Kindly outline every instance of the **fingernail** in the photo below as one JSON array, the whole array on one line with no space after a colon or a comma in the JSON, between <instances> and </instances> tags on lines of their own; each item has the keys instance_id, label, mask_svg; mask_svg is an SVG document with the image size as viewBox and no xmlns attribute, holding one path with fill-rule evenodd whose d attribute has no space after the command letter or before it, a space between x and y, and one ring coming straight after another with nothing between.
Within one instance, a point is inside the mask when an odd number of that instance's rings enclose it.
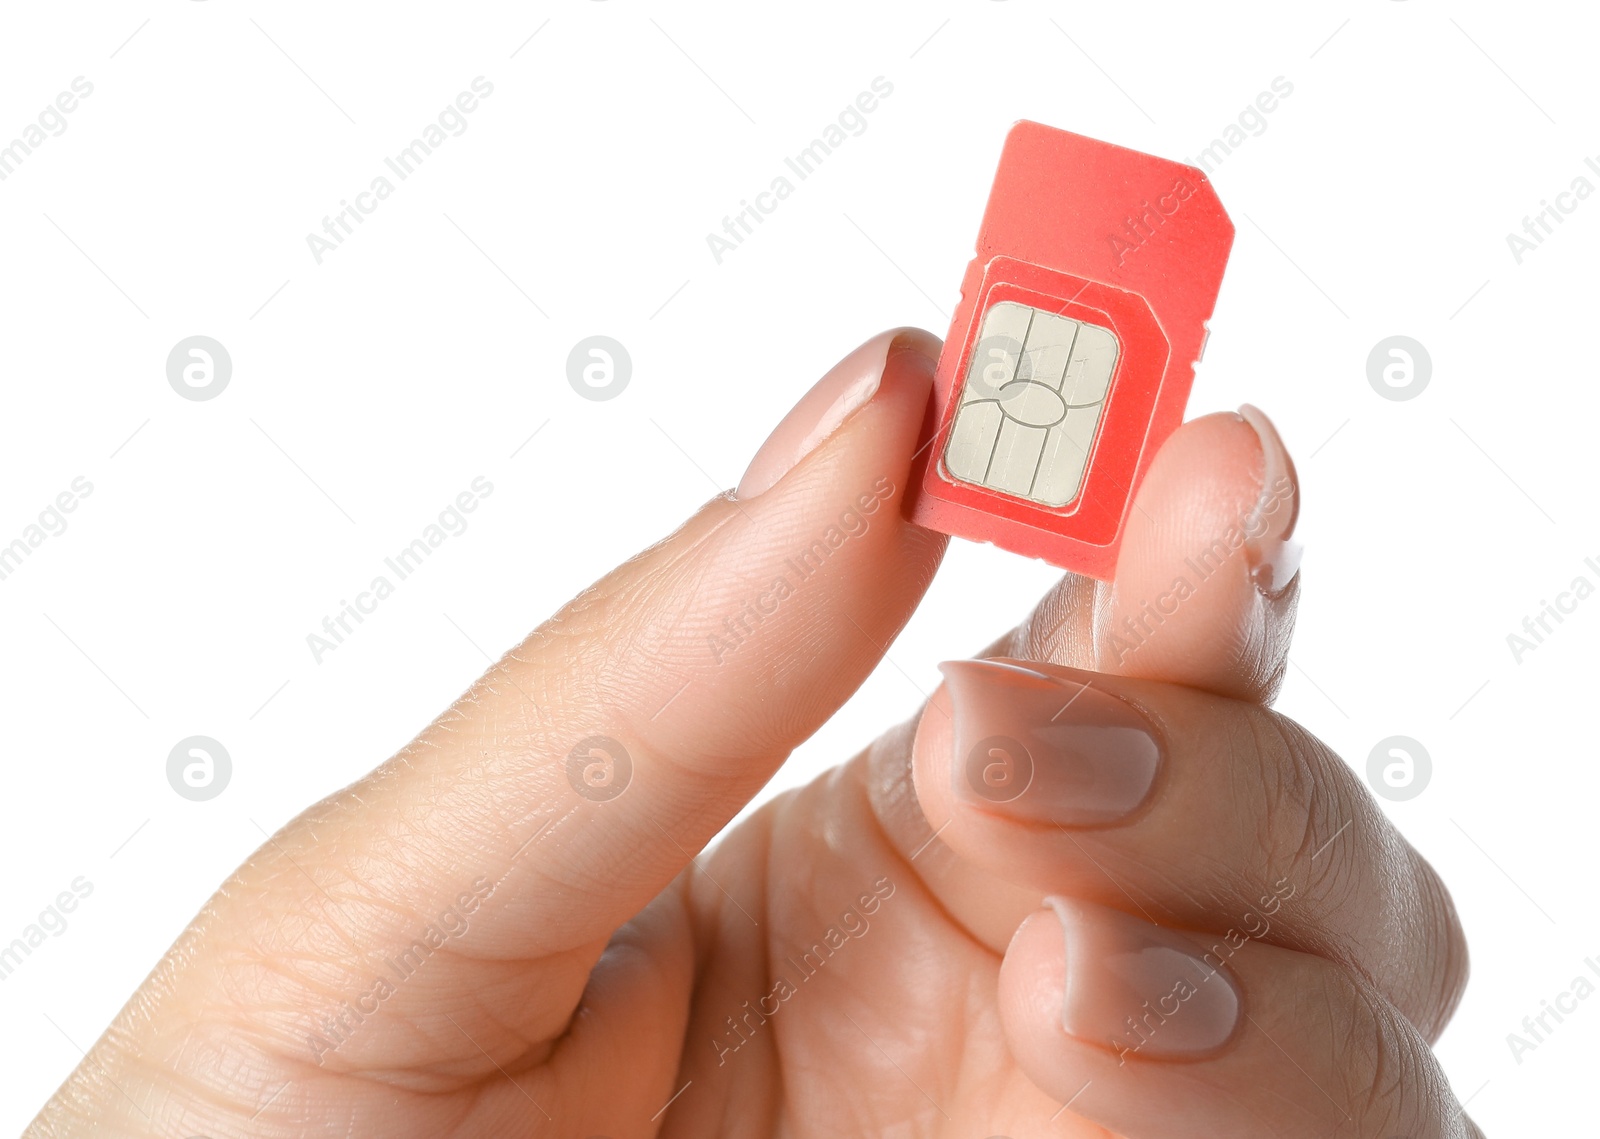
<instances>
[{"instance_id":1,"label":"fingernail","mask_svg":"<svg viewBox=\"0 0 1600 1139\"><path fill-rule=\"evenodd\" d=\"M1060 919L1065 941L1065 990L1061 1017L1064 1029L1079 1040L1111 1048L1124 1063L1130 1055L1148 1058L1192 1058L1216 1051L1229 1040L1239 1022L1241 999L1234 980L1180 935L1118 911L1059 897L1045 899Z\"/></svg>"},{"instance_id":2,"label":"fingernail","mask_svg":"<svg viewBox=\"0 0 1600 1139\"><path fill-rule=\"evenodd\" d=\"M1156 735L1144 717L1123 700L1088 685L1055 678L1021 665L991 660L966 660L941 663L953 711L955 748L954 781L958 800L1014 819L1072 826L1106 825L1128 817L1146 800L1163 754Z\"/></svg>"},{"instance_id":3,"label":"fingernail","mask_svg":"<svg viewBox=\"0 0 1600 1139\"><path fill-rule=\"evenodd\" d=\"M876 394L887 369L909 356L908 364L925 370L930 380L939 350L938 340L919 330L898 328L873 337L845 357L815 384L778 425L756 453L739 484L734 497L745 501L771 488Z\"/></svg>"},{"instance_id":4,"label":"fingernail","mask_svg":"<svg viewBox=\"0 0 1600 1139\"><path fill-rule=\"evenodd\" d=\"M1253 404L1240 406L1239 414L1258 436L1263 454L1263 468L1260 497L1245 522L1247 554L1253 580L1262 593L1272 595L1286 588L1298 572L1303 551L1300 544L1291 540L1298 513L1298 481L1293 463L1271 420Z\"/></svg>"}]
</instances>

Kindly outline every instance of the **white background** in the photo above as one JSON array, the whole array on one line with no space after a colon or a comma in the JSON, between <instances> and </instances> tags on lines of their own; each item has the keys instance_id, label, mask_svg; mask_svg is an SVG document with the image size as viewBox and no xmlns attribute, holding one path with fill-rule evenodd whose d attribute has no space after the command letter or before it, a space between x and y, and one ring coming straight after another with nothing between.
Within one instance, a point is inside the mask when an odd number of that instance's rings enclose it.
<instances>
[{"instance_id":1,"label":"white background","mask_svg":"<svg viewBox=\"0 0 1600 1139\"><path fill-rule=\"evenodd\" d=\"M9 742L0 847L0 943L15 937L78 875L94 893L0 988L0 1132L20 1130L222 878L293 813L384 759L564 599L733 483L767 430L830 363L877 329L910 322L944 333L1007 125L1027 117L1172 158L1193 157L1280 75L1294 91L1212 175L1239 231L1190 413L1256 402L1274 415L1301 466L1307 553L1298 640L1282 705L1362 769L1378 739L1413 736L1433 757L1431 784L1388 811L1451 884L1473 943L1474 982L1439 1051L1457 1091L1491 1134L1574 1133L1600 1035L1600 999L1591 999L1518 1064L1505 1038L1600 956L1592 819L1599 786L1589 734L1600 601L1586 603L1519 665L1505 638L1600 554L1594 514L1596 197L1517 265L1505 238L1600 155L1592 54L1599 26L1587 7L1383 2L1282 5L798 4L776 9L611 2L417 7L157 1L7 8L0 18L0 143L84 76L94 93L0 185L3 413L0 544L12 540L79 475L94 491L0 588L0 670ZM929 598L876 675L768 789L803 782L912 711L940 659L971 653L1021 615L1056 576L1044 565L957 541ZM338 650L316 664L305 639L480 474L496 489L455 536ZM705 239L880 75L894 92L743 246L716 264ZM320 266L305 239L480 74L495 92ZM581 400L565 381L567 351L593 332L622 340L635 362L631 386L610 403ZM164 376L168 350L193 333L218 338L235 363L229 388L207 403L178 398ZM166 783L167 751L195 733L221 740L235 769L221 797L193 804ZM1394 403L1368 385L1368 350L1395 332L1421 340L1435 369L1421 397Z\"/></svg>"}]
</instances>

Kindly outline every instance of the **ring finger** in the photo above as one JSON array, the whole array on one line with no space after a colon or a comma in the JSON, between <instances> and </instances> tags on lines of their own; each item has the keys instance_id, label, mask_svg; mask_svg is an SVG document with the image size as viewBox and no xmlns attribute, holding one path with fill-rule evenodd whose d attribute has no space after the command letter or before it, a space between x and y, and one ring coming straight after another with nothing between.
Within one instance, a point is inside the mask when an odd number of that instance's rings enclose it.
<instances>
[{"instance_id":1,"label":"ring finger","mask_svg":"<svg viewBox=\"0 0 1600 1139\"><path fill-rule=\"evenodd\" d=\"M1025 920L1007 950L1000 976L1000 1012L1012 1053L1036 1085L1079 1115L1130 1139L1255 1135L1318 1139L1340 1134L1381 1139L1398 1135L1466 1139L1482 1134L1464 1114L1427 1044L1407 1019L1361 979L1325 959L1255 942L1234 948L1213 938L1156 927L1115 909L1052 898L1050 907ZM1182 1125L1174 1131L1174 1104L1181 1105Z\"/></svg>"}]
</instances>

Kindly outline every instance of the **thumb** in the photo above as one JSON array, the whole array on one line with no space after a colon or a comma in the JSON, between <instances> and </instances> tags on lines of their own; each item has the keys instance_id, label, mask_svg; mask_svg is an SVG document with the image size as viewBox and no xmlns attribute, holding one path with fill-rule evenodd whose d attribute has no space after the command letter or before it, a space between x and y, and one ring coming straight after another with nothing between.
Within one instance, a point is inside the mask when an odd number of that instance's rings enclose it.
<instances>
[{"instance_id":1,"label":"thumb","mask_svg":"<svg viewBox=\"0 0 1600 1139\"><path fill-rule=\"evenodd\" d=\"M1250 405L1238 412L1208 415L1184 424L1162 446L1142 483L1128 517L1113 581L1103 582L1068 574L1017 628L980 655L1054 662L1101 673L1172 682L1262 704L1270 703L1283 676L1299 593L1298 544L1292 539L1300 505L1294 465L1271 421Z\"/></svg>"},{"instance_id":2,"label":"thumb","mask_svg":"<svg viewBox=\"0 0 1600 1139\"><path fill-rule=\"evenodd\" d=\"M1292 540L1300 503L1293 462L1268 417L1248 404L1237 413L1214 414L1183 425L1156 456L1128 522L1113 584L1098 597L1095 634L1095 667L1102 672L1181 683L1246 700L1270 703L1281 681L1299 593L1299 546Z\"/></svg>"}]
</instances>

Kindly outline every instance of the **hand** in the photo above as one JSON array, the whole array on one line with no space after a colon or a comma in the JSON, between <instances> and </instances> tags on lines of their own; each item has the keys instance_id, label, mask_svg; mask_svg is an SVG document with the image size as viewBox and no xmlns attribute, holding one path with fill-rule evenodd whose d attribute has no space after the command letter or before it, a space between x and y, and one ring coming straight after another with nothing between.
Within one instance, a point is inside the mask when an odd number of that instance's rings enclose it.
<instances>
[{"instance_id":1,"label":"hand","mask_svg":"<svg viewBox=\"0 0 1600 1139\"><path fill-rule=\"evenodd\" d=\"M916 724L892 729L855 759L758 811L708 854L698 853L876 666L934 575L945 541L900 519L938 343L908 330L873 339L835 368L768 440L735 494L715 498L680 530L587 590L504 658L398 756L288 824L237 872L207 905L29 1130L43 1136L878 1136L1456 1136L1472 1134L1428 1048L1455 1007L1467 969L1461 933L1445 889L1328 749L1265 707L1281 675L1299 586L1288 547L1298 496L1287 454L1260 413L1203 417L1172 436L1140 489L1114 584L1067 577L984 662L955 663Z\"/></svg>"}]
</instances>

